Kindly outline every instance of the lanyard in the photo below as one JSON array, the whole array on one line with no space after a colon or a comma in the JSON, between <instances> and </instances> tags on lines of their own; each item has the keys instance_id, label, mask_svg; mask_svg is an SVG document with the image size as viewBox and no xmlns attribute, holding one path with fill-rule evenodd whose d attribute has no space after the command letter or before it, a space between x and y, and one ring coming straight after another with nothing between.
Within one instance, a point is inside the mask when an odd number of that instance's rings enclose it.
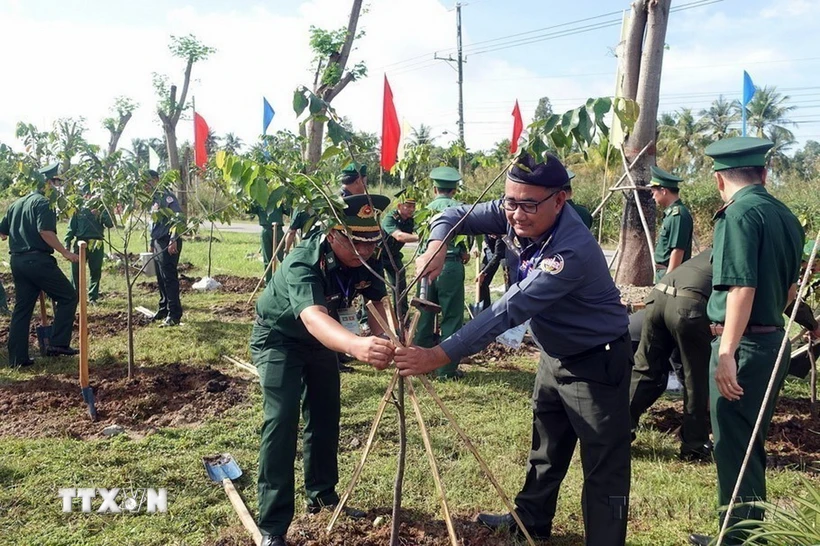
<instances>
[{"instance_id":1,"label":"lanyard","mask_svg":"<svg viewBox=\"0 0 820 546\"><path fill-rule=\"evenodd\" d=\"M353 279L348 279L347 286L346 288L340 279L338 274L334 275L334 276L344 296L344 307L350 307L350 300L349 296Z\"/></svg>"},{"instance_id":2,"label":"lanyard","mask_svg":"<svg viewBox=\"0 0 820 546\"><path fill-rule=\"evenodd\" d=\"M529 274L540 260L546 248L552 240L554 233L552 233L531 258L524 260L523 261L519 255L519 263L517 269L518 282L524 281Z\"/></svg>"}]
</instances>

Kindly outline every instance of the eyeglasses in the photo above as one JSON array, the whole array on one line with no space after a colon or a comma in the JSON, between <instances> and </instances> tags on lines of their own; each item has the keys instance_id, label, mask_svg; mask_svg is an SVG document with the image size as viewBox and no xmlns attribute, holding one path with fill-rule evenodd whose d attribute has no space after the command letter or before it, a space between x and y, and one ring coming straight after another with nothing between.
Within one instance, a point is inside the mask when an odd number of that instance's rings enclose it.
<instances>
[{"instance_id":1,"label":"eyeglasses","mask_svg":"<svg viewBox=\"0 0 820 546\"><path fill-rule=\"evenodd\" d=\"M539 205L547 201L563 190L557 190L538 202L528 201L518 201L507 198L503 198L502 203L503 207L506 211L513 212L520 208L525 214L535 214Z\"/></svg>"}]
</instances>

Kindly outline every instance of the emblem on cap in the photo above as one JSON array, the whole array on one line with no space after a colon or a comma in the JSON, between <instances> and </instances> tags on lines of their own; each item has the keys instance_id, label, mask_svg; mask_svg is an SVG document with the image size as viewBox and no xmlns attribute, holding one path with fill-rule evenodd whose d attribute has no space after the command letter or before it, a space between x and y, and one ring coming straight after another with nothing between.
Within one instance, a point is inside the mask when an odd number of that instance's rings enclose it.
<instances>
[{"instance_id":1,"label":"emblem on cap","mask_svg":"<svg viewBox=\"0 0 820 546\"><path fill-rule=\"evenodd\" d=\"M556 254L556 255L549 257L544 258L539 264L539 268L544 272L550 274L555 275L559 273L563 270L564 266L564 259L560 254Z\"/></svg>"},{"instance_id":2,"label":"emblem on cap","mask_svg":"<svg viewBox=\"0 0 820 546\"><path fill-rule=\"evenodd\" d=\"M363 219L370 218L374 218L375 214L373 209L368 203L362 206L357 214L358 217Z\"/></svg>"}]
</instances>

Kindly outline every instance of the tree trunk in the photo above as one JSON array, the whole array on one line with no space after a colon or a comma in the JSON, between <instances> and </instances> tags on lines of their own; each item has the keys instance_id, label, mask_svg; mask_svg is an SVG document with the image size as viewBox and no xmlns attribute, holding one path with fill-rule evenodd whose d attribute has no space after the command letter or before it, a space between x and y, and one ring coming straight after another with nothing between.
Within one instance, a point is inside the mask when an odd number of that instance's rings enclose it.
<instances>
[{"instance_id":1,"label":"tree trunk","mask_svg":"<svg viewBox=\"0 0 820 546\"><path fill-rule=\"evenodd\" d=\"M177 190L177 196L180 206L183 211L187 211L187 187L185 174L181 168L181 164L177 144L177 140L175 132L175 127L169 123L163 122L163 129L165 134L168 158L168 166L170 170L176 170L180 175L180 181Z\"/></svg>"},{"instance_id":2,"label":"tree trunk","mask_svg":"<svg viewBox=\"0 0 820 546\"><path fill-rule=\"evenodd\" d=\"M133 377L133 370L135 359L134 335L132 315L133 311L133 285L130 276L130 265L128 255L128 247L127 242L124 245L122 257L125 274L127 305L127 362L127 376L130 381Z\"/></svg>"},{"instance_id":3,"label":"tree trunk","mask_svg":"<svg viewBox=\"0 0 820 546\"><path fill-rule=\"evenodd\" d=\"M110 137L107 151L107 155L110 156L116 151L118 144L120 138L132 116L130 112L125 115L120 117L116 128L110 132Z\"/></svg>"},{"instance_id":4,"label":"tree trunk","mask_svg":"<svg viewBox=\"0 0 820 546\"><path fill-rule=\"evenodd\" d=\"M397 469L394 485L394 495L392 511L392 517L390 546L400 546L400 527L401 519L400 514L402 501L403 483L406 459L406 426L404 384L405 378L399 378L398 387L398 397L396 401L396 405L398 413L399 435L399 449Z\"/></svg>"},{"instance_id":5,"label":"tree trunk","mask_svg":"<svg viewBox=\"0 0 820 546\"><path fill-rule=\"evenodd\" d=\"M314 121L309 122L308 136L307 161L310 167L310 171L313 172L316 170L322 154L324 131L324 122Z\"/></svg>"},{"instance_id":6,"label":"tree trunk","mask_svg":"<svg viewBox=\"0 0 820 546\"><path fill-rule=\"evenodd\" d=\"M640 106L639 117L625 144L626 160L631 163L640 150L656 138L657 115L664 46L671 0L636 0L632 6L632 14L625 52L624 97L635 100ZM650 251L633 194L627 194L620 233L621 264L615 279L617 283L644 286L654 283ZM650 178L650 167L655 164L655 147L653 143L631 172L636 186L646 186ZM644 212L653 240L656 221L656 207L649 191L639 191L639 200Z\"/></svg>"}]
</instances>

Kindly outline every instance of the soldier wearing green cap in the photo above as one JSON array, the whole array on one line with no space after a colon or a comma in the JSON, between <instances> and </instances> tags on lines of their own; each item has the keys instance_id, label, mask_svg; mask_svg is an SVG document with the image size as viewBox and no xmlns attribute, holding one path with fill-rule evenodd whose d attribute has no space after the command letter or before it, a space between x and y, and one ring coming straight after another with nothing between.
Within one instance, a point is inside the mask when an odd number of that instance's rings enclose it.
<instances>
[{"instance_id":1,"label":"soldier wearing green cap","mask_svg":"<svg viewBox=\"0 0 820 546\"><path fill-rule=\"evenodd\" d=\"M805 235L798 220L785 205L770 195L766 189L766 154L773 145L768 139L736 137L715 142L706 148L705 153L714 159L714 168L718 189L725 204L715 215L712 292L707 307L713 335L710 369L710 406L718 480L718 500L721 507L729 503L748 444L752 441L754 448L739 489L738 503L766 500L765 470L766 464L765 441L777 396L769 398L759 433L752 439L752 432L785 334L783 310L795 296ZM760 506L735 504L729 524L745 519L762 519L764 514ZM789 366L786 360L777 370L775 396L782 384ZM726 535L724 544L743 544L743 532L735 531ZM703 535L690 535L690 543L705 546L712 539ZM790 351L787 345L784 357L788 359Z\"/></svg>"},{"instance_id":2,"label":"soldier wearing green cap","mask_svg":"<svg viewBox=\"0 0 820 546\"><path fill-rule=\"evenodd\" d=\"M406 290L406 274L402 260L402 249L406 243L419 242L419 236L414 233L415 229L414 215L416 206L415 199L406 197L403 189L398 195L398 202L394 211L383 218L382 227L386 237L386 246L381 253L382 265L390 283L395 286L399 295ZM409 309L406 295L397 304L398 311L400 317L405 317Z\"/></svg>"},{"instance_id":3,"label":"soldier wearing green cap","mask_svg":"<svg viewBox=\"0 0 820 546\"><path fill-rule=\"evenodd\" d=\"M100 210L83 206L72 215L65 238L65 248L72 248L72 242L76 240L73 247L75 253L79 252L79 241L87 241L86 258L89 269L88 300L93 303L99 299L99 289L105 252L104 251L104 229L113 227L112 219L106 210ZM77 291L79 285L79 264L72 263L72 284Z\"/></svg>"},{"instance_id":4,"label":"soldier wearing green cap","mask_svg":"<svg viewBox=\"0 0 820 546\"><path fill-rule=\"evenodd\" d=\"M77 354L77 350L70 347L73 322L78 301L76 292L60 269L52 254L55 250L68 260L76 264L80 257L65 248L58 239L56 231L56 215L47 198L63 180L58 174L59 165L55 163L39 171L41 182L38 189L14 202L0 222L0 237L9 240L10 263L16 291L15 304L9 329L9 363L13 366L24 366L34 364L29 355L28 339L30 321L36 301L42 291L55 302L55 314L46 355L53 356Z\"/></svg>"},{"instance_id":5,"label":"soldier wearing green cap","mask_svg":"<svg viewBox=\"0 0 820 546\"><path fill-rule=\"evenodd\" d=\"M567 173L569 181L563 188L567 195L567 202L575 211L581 219L585 226L591 230L593 219L591 214L588 208L573 201L572 198L573 191L571 183L571 180L575 178L575 173L569 169L567 169Z\"/></svg>"},{"instance_id":6,"label":"soldier wearing green cap","mask_svg":"<svg viewBox=\"0 0 820 546\"><path fill-rule=\"evenodd\" d=\"M265 546L286 546L285 535L294 515L294 472L300 411L304 420L303 447L304 480L310 513L334 506L340 500L337 493L340 404L340 378L337 365L337 353L350 353L359 360L383 370L392 359L394 348L390 342L376 336L360 337L352 301L359 294L374 302L381 313L385 312L381 299L387 295L384 284L363 265L362 258L374 270L378 260L373 256L380 238L380 228L375 211L364 194L345 198L344 225L334 226L328 234L316 233L307 238L290 252L256 304L257 316L250 342L250 351L262 385L264 420L261 433L258 482L259 524ZM370 195L376 210L383 211L390 201L384 196ZM371 332L381 334L381 328L373 320ZM350 510L348 515L363 516L363 512Z\"/></svg>"},{"instance_id":7,"label":"soldier wearing green cap","mask_svg":"<svg viewBox=\"0 0 820 546\"><path fill-rule=\"evenodd\" d=\"M429 283L427 299L441 306L440 334L442 339L449 337L462 327L465 297L464 282L465 276L464 265L469 259L468 247L463 243L451 242L447 245L444 267L440 275ZM461 177L458 171L451 167L444 166L435 168L430 173L437 197L426 207L437 214L449 208L464 204L454 198ZM416 340L418 346L430 348L436 345L434 333L436 314L428 311L421 311ZM459 361L452 361L434 371L438 379L457 379L465 375L458 367Z\"/></svg>"},{"instance_id":8,"label":"soldier wearing green cap","mask_svg":"<svg viewBox=\"0 0 820 546\"><path fill-rule=\"evenodd\" d=\"M679 197L679 184L683 179L669 173L658 167L652 165L651 170L652 177L649 185L654 199L658 206L664 209L662 225L657 240L655 250L656 276L655 281L658 282L662 276L673 271L679 265L691 257L691 253L693 230L693 221L690 213Z\"/></svg>"}]
</instances>

